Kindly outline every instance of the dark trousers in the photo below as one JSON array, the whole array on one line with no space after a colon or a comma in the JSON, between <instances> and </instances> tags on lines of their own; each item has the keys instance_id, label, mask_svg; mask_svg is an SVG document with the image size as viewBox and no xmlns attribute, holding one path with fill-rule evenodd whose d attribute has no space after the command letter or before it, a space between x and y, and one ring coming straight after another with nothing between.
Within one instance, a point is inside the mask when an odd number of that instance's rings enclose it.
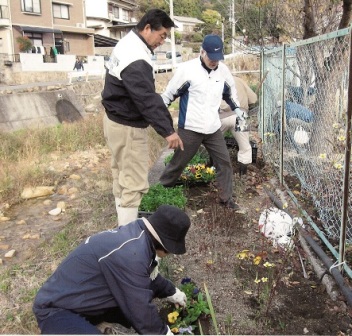
<instances>
[{"instance_id":1,"label":"dark trousers","mask_svg":"<svg viewBox=\"0 0 352 336\"><path fill-rule=\"evenodd\" d=\"M130 323L126 320L118 308L111 308L104 313L104 314L92 316L85 316L66 310L59 311L44 320L38 321L38 324L42 334L72 335L74 334L78 335L89 334L102 334L96 326L94 326L102 322L118 323L128 328L131 327Z\"/></svg>"},{"instance_id":2,"label":"dark trousers","mask_svg":"<svg viewBox=\"0 0 352 336\"><path fill-rule=\"evenodd\" d=\"M212 134L204 134L182 129L178 129L178 134L182 140L184 145L184 151L182 151L178 148L175 152L171 160L165 168L160 178L160 183L166 187L170 187L174 186L176 182L189 162L197 152L202 143L213 160L216 170L216 177L217 187L219 191L219 197L221 201L226 201L232 197L233 187L232 183L233 173L230 156L222 132L219 130Z\"/></svg>"}]
</instances>

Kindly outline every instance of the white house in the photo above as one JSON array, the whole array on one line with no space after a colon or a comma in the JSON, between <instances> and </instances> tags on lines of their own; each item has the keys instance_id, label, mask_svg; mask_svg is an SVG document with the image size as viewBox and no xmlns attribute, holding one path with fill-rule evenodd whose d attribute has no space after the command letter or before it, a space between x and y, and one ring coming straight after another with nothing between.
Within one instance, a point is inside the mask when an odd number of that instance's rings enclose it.
<instances>
[{"instance_id":1,"label":"white house","mask_svg":"<svg viewBox=\"0 0 352 336\"><path fill-rule=\"evenodd\" d=\"M201 24L205 23L204 22L196 18L190 17L178 16L174 16L174 21L177 26L178 27L174 29L182 34L187 34L193 32L196 25Z\"/></svg>"}]
</instances>

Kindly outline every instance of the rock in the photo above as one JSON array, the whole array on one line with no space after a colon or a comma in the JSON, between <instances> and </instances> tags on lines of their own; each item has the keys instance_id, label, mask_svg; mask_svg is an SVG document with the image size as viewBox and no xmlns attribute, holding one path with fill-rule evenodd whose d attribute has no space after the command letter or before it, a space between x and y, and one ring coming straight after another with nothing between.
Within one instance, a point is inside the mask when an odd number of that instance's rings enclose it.
<instances>
[{"instance_id":1,"label":"rock","mask_svg":"<svg viewBox=\"0 0 352 336\"><path fill-rule=\"evenodd\" d=\"M10 245L6 244L0 244L0 249L3 250L8 250L10 247Z\"/></svg>"},{"instance_id":2,"label":"rock","mask_svg":"<svg viewBox=\"0 0 352 336\"><path fill-rule=\"evenodd\" d=\"M10 221L9 220L11 219L8 217L0 217L0 222Z\"/></svg>"},{"instance_id":3,"label":"rock","mask_svg":"<svg viewBox=\"0 0 352 336\"><path fill-rule=\"evenodd\" d=\"M50 214L48 215L56 216L60 214L62 210L61 208L56 208L54 209L53 209L48 212Z\"/></svg>"},{"instance_id":4,"label":"rock","mask_svg":"<svg viewBox=\"0 0 352 336\"><path fill-rule=\"evenodd\" d=\"M16 252L17 251L13 249L9 251L5 254L5 258L11 258L15 256Z\"/></svg>"},{"instance_id":5,"label":"rock","mask_svg":"<svg viewBox=\"0 0 352 336\"><path fill-rule=\"evenodd\" d=\"M77 180L81 179L81 176L80 176L76 174L73 174L69 176L70 179Z\"/></svg>"},{"instance_id":6,"label":"rock","mask_svg":"<svg viewBox=\"0 0 352 336\"><path fill-rule=\"evenodd\" d=\"M45 200L44 200L43 204L46 205L51 205L52 204L52 200L47 199Z\"/></svg>"},{"instance_id":7,"label":"rock","mask_svg":"<svg viewBox=\"0 0 352 336\"><path fill-rule=\"evenodd\" d=\"M96 108L95 104L90 104L86 106L85 107L85 111L89 113L90 112L96 112Z\"/></svg>"},{"instance_id":8,"label":"rock","mask_svg":"<svg viewBox=\"0 0 352 336\"><path fill-rule=\"evenodd\" d=\"M66 185L62 185L64 186L60 186L57 191L58 194L63 195L67 194L68 190L68 186Z\"/></svg>"},{"instance_id":9,"label":"rock","mask_svg":"<svg viewBox=\"0 0 352 336\"><path fill-rule=\"evenodd\" d=\"M24 188L24 189L21 195L22 198L25 199L35 198L45 196L52 195L54 192L54 187L50 186L38 186L40 187L28 188Z\"/></svg>"},{"instance_id":10,"label":"rock","mask_svg":"<svg viewBox=\"0 0 352 336\"><path fill-rule=\"evenodd\" d=\"M66 192L70 195L72 195L77 193L78 191L78 189L74 187L71 188Z\"/></svg>"},{"instance_id":11,"label":"rock","mask_svg":"<svg viewBox=\"0 0 352 336\"><path fill-rule=\"evenodd\" d=\"M3 263L3 260L1 258L0 260L0 265L4 264Z\"/></svg>"},{"instance_id":12,"label":"rock","mask_svg":"<svg viewBox=\"0 0 352 336\"><path fill-rule=\"evenodd\" d=\"M18 225L26 225L26 221L24 220L20 220L15 223Z\"/></svg>"},{"instance_id":13,"label":"rock","mask_svg":"<svg viewBox=\"0 0 352 336\"><path fill-rule=\"evenodd\" d=\"M66 203L63 201L61 201L57 203L57 208L59 208L63 210L63 212L66 208Z\"/></svg>"}]
</instances>

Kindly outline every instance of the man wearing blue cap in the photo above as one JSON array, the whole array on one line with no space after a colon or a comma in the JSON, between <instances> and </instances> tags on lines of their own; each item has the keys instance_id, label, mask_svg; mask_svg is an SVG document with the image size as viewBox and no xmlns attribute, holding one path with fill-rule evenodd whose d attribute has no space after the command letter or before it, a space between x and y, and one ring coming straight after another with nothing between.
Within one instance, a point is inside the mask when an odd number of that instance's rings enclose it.
<instances>
[{"instance_id":1,"label":"man wearing blue cap","mask_svg":"<svg viewBox=\"0 0 352 336\"><path fill-rule=\"evenodd\" d=\"M239 210L239 206L232 200L233 186L232 181L233 175L232 164L221 129L221 125L218 110L223 99L238 116L242 116L244 111L239 108L239 103L233 77L227 66L219 61L224 59L223 48L223 42L219 36L211 34L206 36L203 41L199 57L184 63L180 64L162 96L165 104L169 106L174 99L180 98L179 110L178 133L184 145L184 151L176 149L172 159L165 168L160 178L161 184L167 187L173 186L188 163L196 153L202 143L213 160L216 171L216 180L219 193L220 204L230 209Z\"/></svg>"}]
</instances>

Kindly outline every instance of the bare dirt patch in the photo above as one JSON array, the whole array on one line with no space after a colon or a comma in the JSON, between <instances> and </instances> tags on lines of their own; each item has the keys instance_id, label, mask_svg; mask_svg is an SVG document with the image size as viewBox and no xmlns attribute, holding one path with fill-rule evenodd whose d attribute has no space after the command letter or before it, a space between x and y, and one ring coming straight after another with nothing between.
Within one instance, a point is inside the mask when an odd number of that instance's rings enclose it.
<instances>
[{"instance_id":1,"label":"bare dirt patch","mask_svg":"<svg viewBox=\"0 0 352 336\"><path fill-rule=\"evenodd\" d=\"M296 249L289 253L273 245L269 240L261 235L258 228L258 221L261 211L273 205L263 188L274 190L280 186L274 185L271 170L262 163L260 156L257 163L250 166L246 177L239 177L235 153L232 153L234 170L234 194L243 211L239 214L218 205L216 185L194 187L186 189L188 201L186 210L192 218L192 225L187 238L187 253L182 256L169 256L161 270L178 286L183 277L189 277L201 287L206 283L215 311L220 334L268 334L347 335L352 333L350 309L342 296L333 301L314 272L305 253L297 240L296 245L301 254L308 277L304 279L302 266ZM99 148L53 161L53 166L62 177L57 184L57 190L65 185L69 188L77 188L76 196L53 194L51 205L43 205L44 198L25 202L5 212L12 220L2 223L1 244L16 248L18 253L12 260L6 259L1 267L1 332L7 334L23 334L38 333L31 311L32 299L35 291L59 262L60 258L50 260L41 246L59 231L65 229L73 216L77 217L75 225L82 239L98 230L115 227L116 219L110 182L109 153ZM60 200L66 200L67 210L55 219L47 213ZM5 270L10 270L10 284L4 279ZM23 239L24 235L29 233L34 237L39 233L38 239ZM101 224L99 228L90 225L93 217ZM27 290L31 292L26 301L20 294ZM121 333L134 334L133 330L121 329ZM262 259L257 266L253 262L258 255ZM240 259L238 255L247 250L247 257ZM15 224L21 219L25 219L26 225ZM276 266L264 268L265 261ZM207 334L215 334L214 328L210 327ZM79 179L72 178L72 174L79 175ZM290 211L296 211L289 202ZM9 323L10 319L17 322ZM32 325L26 325L30 320Z\"/></svg>"}]
</instances>

